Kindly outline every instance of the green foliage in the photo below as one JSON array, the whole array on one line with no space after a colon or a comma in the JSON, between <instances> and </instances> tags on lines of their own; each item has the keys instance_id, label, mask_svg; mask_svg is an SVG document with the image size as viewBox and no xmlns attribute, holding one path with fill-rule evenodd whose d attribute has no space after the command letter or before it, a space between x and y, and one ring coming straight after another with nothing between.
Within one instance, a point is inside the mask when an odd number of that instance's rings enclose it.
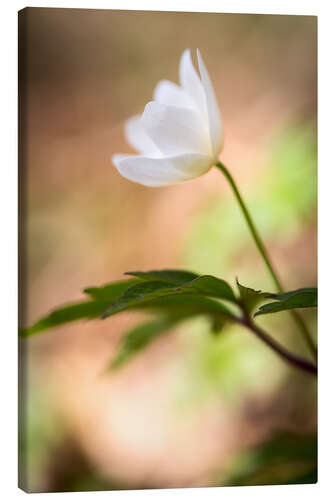
<instances>
[{"instance_id":1,"label":"green foliage","mask_svg":"<svg viewBox=\"0 0 333 500\"><path fill-rule=\"evenodd\" d=\"M20 329L19 332L20 337L27 337L54 327L60 326L63 324L82 319L87 319L97 317L104 311L107 304L97 301L86 301L68 305L57 309L53 311L48 315L46 317L42 318L29 328L25 329Z\"/></svg>"},{"instance_id":2,"label":"green foliage","mask_svg":"<svg viewBox=\"0 0 333 500\"><path fill-rule=\"evenodd\" d=\"M161 296L171 294L174 287L174 285L163 281L144 281L130 287L119 297L111 305L102 315L103 320L109 316L125 310L129 309L139 303L150 301Z\"/></svg>"},{"instance_id":3,"label":"green foliage","mask_svg":"<svg viewBox=\"0 0 333 500\"><path fill-rule=\"evenodd\" d=\"M147 302L135 304L135 309L145 309L153 311L162 311L166 312L170 315L185 315L189 316L206 315L214 318L226 320L227 319L234 320L234 316L229 311L222 303L204 296L187 294L183 294L164 296L159 297Z\"/></svg>"},{"instance_id":4,"label":"green foliage","mask_svg":"<svg viewBox=\"0 0 333 500\"><path fill-rule=\"evenodd\" d=\"M275 435L271 440L250 449L236 458L232 468L237 472L231 473L226 485L231 486L270 485L279 484L308 484L317 482L317 441L316 436L295 436L288 434Z\"/></svg>"},{"instance_id":5,"label":"green foliage","mask_svg":"<svg viewBox=\"0 0 333 500\"><path fill-rule=\"evenodd\" d=\"M154 270L152 271L142 272L138 271L134 272L126 272L125 275L136 276L142 280L155 281L155 280L162 281L173 284L178 284L180 285L191 281L198 277L198 274L192 272L181 270Z\"/></svg>"},{"instance_id":6,"label":"green foliage","mask_svg":"<svg viewBox=\"0 0 333 500\"><path fill-rule=\"evenodd\" d=\"M183 285L183 286L178 288L178 290L191 292L226 300L237 304L237 300L232 289L229 284L225 281L210 275L204 275L196 278L192 281Z\"/></svg>"},{"instance_id":7,"label":"green foliage","mask_svg":"<svg viewBox=\"0 0 333 500\"><path fill-rule=\"evenodd\" d=\"M102 302L110 302L115 300L125 291L131 286L139 282L139 280L135 279L127 279L129 280L118 281L105 285L101 287L92 287L84 289L84 293L85 293L93 298Z\"/></svg>"},{"instance_id":8,"label":"green foliage","mask_svg":"<svg viewBox=\"0 0 333 500\"><path fill-rule=\"evenodd\" d=\"M224 281L212 276L200 276L188 282L183 281L180 285L180 278L176 278L178 282L171 282L169 273L168 281L148 281L145 273L143 282L137 283L130 287L103 313L102 317L105 318L116 313L132 307L139 303L148 302L164 296L177 295L196 294L223 299L235 302L237 301L230 286ZM231 314L226 307L221 305L221 312L223 308L224 314L231 316ZM148 275L152 277L158 276L158 273L149 272ZM136 273L137 276L142 273Z\"/></svg>"},{"instance_id":9,"label":"green foliage","mask_svg":"<svg viewBox=\"0 0 333 500\"><path fill-rule=\"evenodd\" d=\"M176 318L165 318L150 322L144 323L132 329L123 337L117 354L110 366L110 370L118 369L134 355L143 349L156 338L173 327L181 318L174 317Z\"/></svg>"},{"instance_id":10,"label":"green foliage","mask_svg":"<svg viewBox=\"0 0 333 500\"><path fill-rule=\"evenodd\" d=\"M27 337L58 326L71 322L83 319L89 319L97 317L101 315L109 305L111 301L115 300L118 296L132 284L138 280L126 280L112 283L100 288L89 288L84 291L95 300L84 301L66 305L56 309L46 316L37 321L34 325L26 329L20 329L18 334L22 337Z\"/></svg>"},{"instance_id":11,"label":"green foliage","mask_svg":"<svg viewBox=\"0 0 333 500\"><path fill-rule=\"evenodd\" d=\"M284 293L280 294L270 294L269 297L277 301L273 302L261 306L254 316L256 316L278 312L290 309L303 308L313 307L317 307L317 288L304 288Z\"/></svg>"},{"instance_id":12,"label":"green foliage","mask_svg":"<svg viewBox=\"0 0 333 500\"><path fill-rule=\"evenodd\" d=\"M271 294L266 292L261 292L261 290L255 290L251 288L243 286L239 283L236 278L236 282L239 290L241 303L249 315L251 314L256 305L271 296Z\"/></svg>"},{"instance_id":13,"label":"green foliage","mask_svg":"<svg viewBox=\"0 0 333 500\"><path fill-rule=\"evenodd\" d=\"M100 316L104 317L127 310L140 310L144 309L166 313L171 317L205 315L209 315L215 328L218 323L227 319L232 320L233 316L225 305L209 298L211 296L231 301L236 301L232 290L226 282L210 276L201 276L185 271L170 270L143 272L132 273L141 279L136 278L112 283L99 287L86 288L84 292L90 296L90 300L69 304L56 309L27 329L20 329L19 333L21 337L27 337L64 324L78 320L95 318Z\"/></svg>"},{"instance_id":14,"label":"green foliage","mask_svg":"<svg viewBox=\"0 0 333 500\"><path fill-rule=\"evenodd\" d=\"M180 285L176 287L176 291L188 291L200 293L209 296L236 302L236 299L233 291L229 284L224 280L208 275L204 275L200 276L192 272L173 270L163 270L161 271L137 272L129 272L124 274L132 275L144 280L157 280L164 281L169 284Z\"/></svg>"},{"instance_id":15,"label":"green foliage","mask_svg":"<svg viewBox=\"0 0 333 500\"><path fill-rule=\"evenodd\" d=\"M158 315L157 319L134 328L125 335L119 351L112 364L112 368L118 367L164 332L169 331L177 323L183 320L199 316L207 316L210 322L210 330L215 334L220 332L228 322L237 323L239 319L224 303L226 301L247 314L251 314L254 307L261 301L272 297L276 302L262 306L256 314L265 314L295 307L310 307L314 305L316 294L316 289L303 289L283 294L271 294L246 287L237 282L240 297L237 299L229 284L225 281L214 276L206 275L199 276L194 273L181 270L159 270L145 272L132 272L127 274L135 277L127 280L114 282L100 287L90 287L83 291L90 299L60 307L38 321L29 328L20 330L20 337L26 337L74 321L99 317L103 319L120 312L134 310L146 310Z\"/></svg>"}]
</instances>

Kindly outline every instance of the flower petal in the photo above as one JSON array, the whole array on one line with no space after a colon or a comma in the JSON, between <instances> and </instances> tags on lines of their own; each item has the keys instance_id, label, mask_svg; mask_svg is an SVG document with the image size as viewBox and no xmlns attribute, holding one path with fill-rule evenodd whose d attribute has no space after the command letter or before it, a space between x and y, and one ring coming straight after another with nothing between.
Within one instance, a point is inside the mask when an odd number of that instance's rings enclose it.
<instances>
[{"instance_id":1,"label":"flower petal","mask_svg":"<svg viewBox=\"0 0 333 500\"><path fill-rule=\"evenodd\" d=\"M223 135L222 124L218 106L214 90L207 70L203 60L200 53L199 49L197 49L197 53L199 68L204 89L205 93L207 110L209 123L209 126L213 152L216 158L218 158L218 156L221 151L223 144Z\"/></svg>"},{"instance_id":2,"label":"flower petal","mask_svg":"<svg viewBox=\"0 0 333 500\"><path fill-rule=\"evenodd\" d=\"M175 155L188 152L195 152L210 155L212 154L211 145L208 128L198 113L190 109L168 106L155 102L151 102L146 105L142 118L143 127L161 152L166 155Z\"/></svg>"},{"instance_id":3,"label":"flower petal","mask_svg":"<svg viewBox=\"0 0 333 500\"><path fill-rule=\"evenodd\" d=\"M172 106L193 109L195 109L195 106L192 100L189 96L181 87L170 81L166 80L161 80L157 85L155 89L153 97L154 101L167 105Z\"/></svg>"},{"instance_id":4,"label":"flower petal","mask_svg":"<svg viewBox=\"0 0 333 500\"><path fill-rule=\"evenodd\" d=\"M143 126L141 121L142 115L135 115L126 121L125 126L125 135L128 142L132 147L140 152L140 153L151 156L160 156L160 152L154 143L147 134Z\"/></svg>"},{"instance_id":5,"label":"flower petal","mask_svg":"<svg viewBox=\"0 0 333 500\"><path fill-rule=\"evenodd\" d=\"M183 53L181 57L179 68L179 77L181 86L190 97L194 103L196 107L201 114L203 118L208 119L204 89L199 77L193 65L191 57L191 53L189 49L186 49Z\"/></svg>"},{"instance_id":6,"label":"flower petal","mask_svg":"<svg viewBox=\"0 0 333 500\"><path fill-rule=\"evenodd\" d=\"M151 158L139 156L118 155L114 155L112 159L120 174L124 177L130 180L146 186L155 187L164 186L181 182L192 179L207 172L212 165L212 161L210 157L204 155L193 153L194 154L188 153L172 157L158 158Z\"/></svg>"}]
</instances>

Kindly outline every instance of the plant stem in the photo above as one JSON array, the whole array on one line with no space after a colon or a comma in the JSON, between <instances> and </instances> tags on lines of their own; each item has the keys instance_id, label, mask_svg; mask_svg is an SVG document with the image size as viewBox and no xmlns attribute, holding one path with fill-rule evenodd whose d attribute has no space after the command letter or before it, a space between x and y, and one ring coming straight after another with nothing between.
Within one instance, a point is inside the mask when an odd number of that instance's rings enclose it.
<instances>
[{"instance_id":1,"label":"plant stem","mask_svg":"<svg viewBox=\"0 0 333 500\"><path fill-rule=\"evenodd\" d=\"M277 289L280 293L284 293L284 291L280 279L279 279L261 238L255 226L248 210L244 202L232 176L229 171L221 162L217 162L216 166L224 175L229 183L236 198L252 235L256 245L268 269ZM315 359L317 359L317 349L303 320L294 309L290 311L290 312L301 331L304 339L311 351Z\"/></svg>"},{"instance_id":2,"label":"plant stem","mask_svg":"<svg viewBox=\"0 0 333 500\"><path fill-rule=\"evenodd\" d=\"M250 317L245 316L238 322L250 330L267 345L283 359L290 364L294 366L315 376L317 376L317 366L303 358L292 353L280 344L252 321Z\"/></svg>"}]
</instances>

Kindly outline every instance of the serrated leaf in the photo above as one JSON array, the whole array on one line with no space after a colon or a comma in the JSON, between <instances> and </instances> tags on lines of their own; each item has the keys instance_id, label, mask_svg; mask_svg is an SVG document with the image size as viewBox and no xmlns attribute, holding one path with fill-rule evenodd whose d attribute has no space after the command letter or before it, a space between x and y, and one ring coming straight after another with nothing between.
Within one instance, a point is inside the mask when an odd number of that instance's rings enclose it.
<instances>
[{"instance_id":1,"label":"serrated leaf","mask_svg":"<svg viewBox=\"0 0 333 500\"><path fill-rule=\"evenodd\" d=\"M181 270L153 270L155 271L139 272L128 272L124 274L135 276L146 281L164 281L169 284L174 284L178 291L188 291L195 292L214 297L236 302L236 299L233 290L227 282L223 280L210 275L204 275L200 276L192 272Z\"/></svg>"},{"instance_id":2,"label":"serrated leaf","mask_svg":"<svg viewBox=\"0 0 333 500\"><path fill-rule=\"evenodd\" d=\"M163 333L171 329L181 318L164 318L162 319L142 324L128 331L122 340L117 354L110 366L110 370L118 369L132 357L143 349Z\"/></svg>"},{"instance_id":3,"label":"serrated leaf","mask_svg":"<svg viewBox=\"0 0 333 500\"><path fill-rule=\"evenodd\" d=\"M190 282L183 285L177 286L168 282L162 281L145 281L136 284L130 287L115 301L111 305L103 314L101 318L105 318L118 312L134 307L139 304L154 301L160 297L176 295L183 296L195 294L206 296L207 295L234 301L235 299L232 290L226 282L210 276L204 276L197 278ZM231 314L225 306L224 313Z\"/></svg>"},{"instance_id":4,"label":"serrated leaf","mask_svg":"<svg viewBox=\"0 0 333 500\"><path fill-rule=\"evenodd\" d=\"M204 275L196 278L192 281L184 284L178 287L177 286L177 290L192 292L230 301L236 303L237 301L233 291L229 284L225 281L216 277L208 275Z\"/></svg>"},{"instance_id":5,"label":"serrated leaf","mask_svg":"<svg viewBox=\"0 0 333 500\"><path fill-rule=\"evenodd\" d=\"M239 282L237 278L236 281L240 295L240 299L243 306L246 310L248 314L251 314L253 310L258 304L258 303L263 301L270 297L271 297L272 293L262 292L261 290L257 290L243 286Z\"/></svg>"},{"instance_id":6,"label":"serrated leaf","mask_svg":"<svg viewBox=\"0 0 333 500\"><path fill-rule=\"evenodd\" d=\"M131 286L115 301L107 309L102 316L103 319L118 312L128 309L137 304L151 300L160 296L166 295L174 288L174 284L169 284L163 281L144 281Z\"/></svg>"},{"instance_id":7,"label":"serrated leaf","mask_svg":"<svg viewBox=\"0 0 333 500\"><path fill-rule=\"evenodd\" d=\"M221 318L222 316L233 320L234 318L230 311L222 304L210 299L204 295L235 301L232 290L227 283L211 276L198 276L191 272L166 270L167 271L153 271L141 274L146 278L136 278L112 283L99 287L86 288L84 292L90 296L92 300L69 304L56 309L27 329L20 329L19 333L20 337L26 337L69 322L97 317L103 314L104 317L126 310L141 309L166 312L171 316L182 314L193 315L206 314ZM163 279L157 281L150 281L155 274ZM194 276L193 281L186 281ZM167 297L171 294L177 297Z\"/></svg>"},{"instance_id":8,"label":"serrated leaf","mask_svg":"<svg viewBox=\"0 0 333 500\"><path fill-rule=\"evenodd\" d=\"M144 272L137 271L124 273L127 275L138 277L142 280L155 281L164 281L171 284L179 285L190 282L199 276L198 274L192 272L181 270L154 270L150 271Z\"/></svg>"},{"instance_id":9,"label":"serrated leaf","mask_svg":"<svg viewBox=\"0 0 333 500\"><path fill-rule=\"evenodd\" d=\"M270 294L269 297L277 301L273 302L263 305L259 309L255 314L256 316L278 312L290 309L300 308L317 307L317 288L304 288L280 294Z\"/></svg>"},{"instance_id":10,"label":"serrated leaf","mask_svg":"<svg viewBox=\"0 0 333 500\"><path fill-rule=\"evenodd\" d=\"M306 288L302 288L287 292L281 293L275 294L277 293L270 294L270 298L274 298L276 300L283 301L288 300L294 297L301 300L310 307L314 307L317 306L317 288L313 287L308 287Z\"/></svg>"},{"instance_id":11,"label":"serrated leaf","mask_svg":"<svg viewBox=\"0 0 333 500\"><path fill-rule=\"evenodd\" d=\"M185 316L208 315L213 318L217 318L224 317L231 320L230 312L226 309L224 305L208 298L187 294L189 295L181 294L183 295L165 296L157 297L149 302L139 302L130 306L125 310L147 310L160 313L167 314L171 317L175 318L179 316ZM109 307L109 300L93 300L89 301L79 302L66 305L54 310L49 314L39 320L30 327L26 329L22 328L19 331L19 336L24 338L70 322L87 319L92 319L100 316ZM102 295L104 297L110 297L110 295Z\"/></svg>"}]
</instances>

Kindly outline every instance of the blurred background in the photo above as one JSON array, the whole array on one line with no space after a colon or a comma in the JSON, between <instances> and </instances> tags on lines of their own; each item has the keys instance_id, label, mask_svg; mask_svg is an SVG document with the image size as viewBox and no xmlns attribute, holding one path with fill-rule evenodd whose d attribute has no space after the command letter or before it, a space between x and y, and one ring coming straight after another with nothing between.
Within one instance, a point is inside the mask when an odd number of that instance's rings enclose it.
<instances>
[{"instance_id":1,"label":"blurred background","mask_svg":"<svg viewBox=\"0 0 333 500\"><path fill-rule=\"evenodd\" d=\"M22 206L21 291L24 295L23 319L27 326L60 304L83 298L82 289L122 278L125 271L174 268L186 268L199 273L212 273L235 284L235 276L244 284L261 290L275 291L226 182L217 168L196 180L165 188L147 188L123 179L111 163L111 154L131 152L124 139L123 126L127 118L144 110L159 79L178 81L178 64L183 49L200 47L215 88L225 128L225 147L221 158L235 177L275 262L287 290L316 285L317 214L316 143L317 22L315 17L289 16L29 8L19 13L20 51L21 202ZM316 481L316 387L311 378L288 367L248 332L234 326L213 337L205 320L190 321L156 341L116 373L107 376L104 371L124 333L142 317L137 313L125 313L104 321L82 322L58 328L24 341L21 395L23 428L21 435L21 480L33 492L181 487L308 482ZM276 339L305 355L309 354L287 313L257 319ZM314 310L301 312L314 335L317 328Z\"/></svg>"}]
</instances>

